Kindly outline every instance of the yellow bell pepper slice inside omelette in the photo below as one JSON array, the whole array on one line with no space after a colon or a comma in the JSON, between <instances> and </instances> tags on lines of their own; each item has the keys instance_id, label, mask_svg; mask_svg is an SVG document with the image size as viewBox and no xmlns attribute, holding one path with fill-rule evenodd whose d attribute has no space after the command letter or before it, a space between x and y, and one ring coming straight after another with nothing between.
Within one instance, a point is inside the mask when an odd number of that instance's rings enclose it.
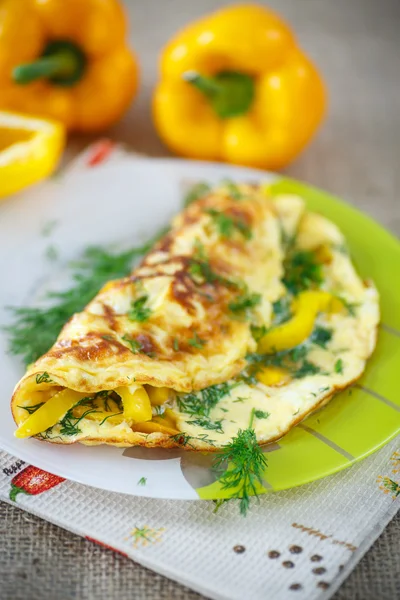
<instances>
[{"instance_id":1,"label":"yellow bell pepper slice inside omelette","mask_svg":"<svg viewBox=\"0 0 400 600\"><path fill-rule=\"evenodd\" d=\"M149 397L143 386L131 386L129 387L120 387L115 390L116 392L122 399L124 409L123 414L125 419L132 422L139 423L146 421L150 421L152 418L152 411Z\"/></svg>"},{"instance_id":2,"label":"yellow bell pepper slice inside omelette","mask_svg":"<svg viewBox=\"0 0 400 600\"><path fill-rule=\"evenodd\" d=\"M64 389L51 398L23 422L15 432L16 438L24 438L34 436L44 431L62 419L69 410L78 402L88 394L82 393L67 389Z\"/></svg>"},{"instance_id":3,"label":"yellow bell pepper slice inside omelette","mask_svg":"<svg viewBox=\"0 0 400 600\"><path fill-rule=\"evenodd\" d=\"M268 354L293 348L304 342L311 334L314 327L314 323L319 312L326 311L330 309L332 303L335 299L330 293L323 291L313 290L301 292L292 304L293 316L290 320L272 329L265 334L260 341L258 347L258 352Z\"/></svg>"}]
</instances>

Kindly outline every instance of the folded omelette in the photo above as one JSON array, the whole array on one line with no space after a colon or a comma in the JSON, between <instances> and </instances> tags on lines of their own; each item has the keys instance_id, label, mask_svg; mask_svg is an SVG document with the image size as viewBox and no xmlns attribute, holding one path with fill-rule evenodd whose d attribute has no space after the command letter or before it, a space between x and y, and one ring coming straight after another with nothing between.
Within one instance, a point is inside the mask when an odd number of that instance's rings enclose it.
<instances>
[{"instance_id":1,"label":"folded omelette","mask_svg":"<svg viewBox=\"0 0 400 600\"><path fill-rule=\"evenodd\" d=\"M307 211L301 198L285 194L271 199L259 186L227 183L207 192L173 220L170 229L128 277L107 283L82 313L75 314L64 327L53 347L32 365L13 391L12 408L19 438L30 437L56 443L112 444L117 446L182 447L189 449L216 451L241 431L251 425L260 444L278 439L311 412L360 377L375 346L379 312L378 293L371 281L362 281L352 265L344 238L336 226L321 215Z\"/></svg>"}]
</instances>

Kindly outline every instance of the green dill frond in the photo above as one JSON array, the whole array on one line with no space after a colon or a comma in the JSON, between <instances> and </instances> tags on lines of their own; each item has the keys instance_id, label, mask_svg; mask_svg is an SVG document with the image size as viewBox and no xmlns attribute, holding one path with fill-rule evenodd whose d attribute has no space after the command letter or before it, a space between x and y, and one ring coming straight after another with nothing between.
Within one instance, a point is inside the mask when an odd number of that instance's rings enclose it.
<instances>
[{"instance_id":1,"label":"green dill frond","mask_svg":"<svg viewBox=\"0 0 400 600\"><path fill-rule=\"evenodd\" d=\"M191 187L184 197L183 203L184 207L186 207L209 193L211 189L211 187L208 183L204 182L198 182Z\"/></svg>"},{"instance_id":2,"label":"green dill frond","mask_svg":"<svg viewBox=\"0 0 400 600\"><path fill-rule=\"evenodd\" d=\"M140 322L144 322L148 320L151 314L151 309L145 306L145 305L148 300L148 295L144 295L132 302L130 311L128 313L128 318L132 321Z\"/></svg>"},{"instance_id":3,"label":"green dill frond","mask_svg":"<svg viewBox=\"0 0 400 600\"><path fill-rule=\"evenodd\" d=\"M249 428L244 430L239 430L237 436L230 441L221 451L216 457L214 461L214 467L217 471L223 469L223 473L219 478L223 490L227 490L231 491L230 498L235 498L240 499L240 513L245 516L249 509L251 501L251 496L258 496L257 487L262 484L262 477L267 466L267 461L260 447L257 442L257 438L253 429Z\"/></svg>"},{"instance_id":4,"label":"green dill frond","mask_svg":"<svg viewBox=\"0 0 400 600\"><path fill-rule=\"evenodd\" d=\"M310 341L315 344L325 349L327 344L332 338L333 333L332 329L327 328L320 326L316 326L311 334Z\"/></svg>"},{"instance_id":5,"label":"green dill frond","mask_svg":"<svg viewBox=\"0 0 400 600\"><path fill-rule=\"evenodd\" d=\"M178 395L176 400L180 412L183 412L190 415L208 417L211 411L218 403L222 398L229 394L231 390L236 384L225 382L211 386L210 386L198 392L193 392L183 395Z\"/></svg>"},{"instance_id":6,"label":"green dill frond","mask_svg":"<svg viewBox=\"0 0 400 600\"><path fill-rule=\"evenodd\" d=\"M9 307L13 316L13 323L4 328L9 337L9 349L10 353L21 357L24 363L28 365L47 352L56 340L62 328L72 315L83 310L103 286L108 281L126 276L130 273L136 260L148 252L159 236L140 246L120 253L114 253L99 247L90 247L85 251L81 260L71 263L73 284L67 289L60 292L49 292L46 296L47 304L43 307Z\"/></svg>"},{"instance_id":7,"label":"green dill frond","mask_svg":"<svg viewBox=\"0 0 400 600\"><path fill-rule=\"evenodd\" d=\"M239 233L247 240L252 239L252 233L251 229L247 224L244 219L231 217L223 212L213 209L209 209L205 211L211 216L220 236L228 239L232 237L236 231Z\"/></svg>"},{"instance_id":8,"label":"green dill frond","mask_svg":"<svg viewBox=\"0 0 400 600\"><path fill-rule=\"evenodd\" d=\"M315 253L311 251L295 251L288 256L284 263L285 273L282 281L290 293L296 295L301 291L317 287L323 282L323 272L321 264L317 260Z\"/></svg>"}]
</instances>

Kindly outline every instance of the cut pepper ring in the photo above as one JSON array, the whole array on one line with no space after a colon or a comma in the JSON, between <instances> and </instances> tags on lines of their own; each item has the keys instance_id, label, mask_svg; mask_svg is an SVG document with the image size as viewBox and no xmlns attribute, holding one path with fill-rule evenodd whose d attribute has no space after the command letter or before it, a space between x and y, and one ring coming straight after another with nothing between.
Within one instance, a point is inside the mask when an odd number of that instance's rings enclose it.
<instances>
[{"instance_id":1,"label":"cut pepper ring","mask_svg":"<svg viewBox=\"0 0 400 600\"><path fill-rule=\"evenodd\" d=\"M56 167L62 152L65 141L65 131L63 125L56 121L25 116L26 115L4 111L0 111L0 199L17 192L49 176Z\"/></svg>"}]
</instances>

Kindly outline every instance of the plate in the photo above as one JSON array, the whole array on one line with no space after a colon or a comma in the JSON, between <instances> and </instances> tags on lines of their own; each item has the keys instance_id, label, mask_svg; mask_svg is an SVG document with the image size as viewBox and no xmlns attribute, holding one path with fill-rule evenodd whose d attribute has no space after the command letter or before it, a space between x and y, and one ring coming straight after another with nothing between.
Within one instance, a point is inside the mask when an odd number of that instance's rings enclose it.
<instances>
[{"instance_id":1,"label":"plate","mask_svg":"<svg viewBox=\"0 0 400 600\"><path fill-rule=\"evenodd\" d=\"M346 236L355 263L362 276L374 279L381 294L382 320L377 348L364 376L355 387L340 394L323 409L309 417L277 443L265 447L268 463L262 492L281 490L307 483L334 473L364 458L385 444L398 433L400 426L400 399L397 382L398 360L400 349L400 312L398 308L398 285L400 270L400 246L396 239L369 218L338 199L304 184L260 171L218 164L168 159L139 159L131 157L120 162L54 179L0 206L0 236L1 242L0 269L3 283L0 300L0 324L7 324L11 316L3 306L35 304L46 289L63 288L68 271L66 263L78 257L88 245L136 245L148 238L168 222L172 215L180 210L184 186L200 181L216 183L227 177L235 181L269 182L275 192L292 192L302 196L310 209L317 211L336 222ZM8 406L13 387L23 373L23 367L17 359L8 355L6 333L0 332L2 399L0 411L0 446L9 453L47 471L84 484L108 490L141 496L176 499L221 498L225 495L213 471L211 457L179 450L97 447L49 445L35 440L18 440L12 435L15 428ZM56 262L49 261L48 249L51 244L61 258ZM50 223L55 224L50 237L43 236L43 228ZM143 476L148 480L144 487L138 483Z\"/></svg>"}]
</instances>

